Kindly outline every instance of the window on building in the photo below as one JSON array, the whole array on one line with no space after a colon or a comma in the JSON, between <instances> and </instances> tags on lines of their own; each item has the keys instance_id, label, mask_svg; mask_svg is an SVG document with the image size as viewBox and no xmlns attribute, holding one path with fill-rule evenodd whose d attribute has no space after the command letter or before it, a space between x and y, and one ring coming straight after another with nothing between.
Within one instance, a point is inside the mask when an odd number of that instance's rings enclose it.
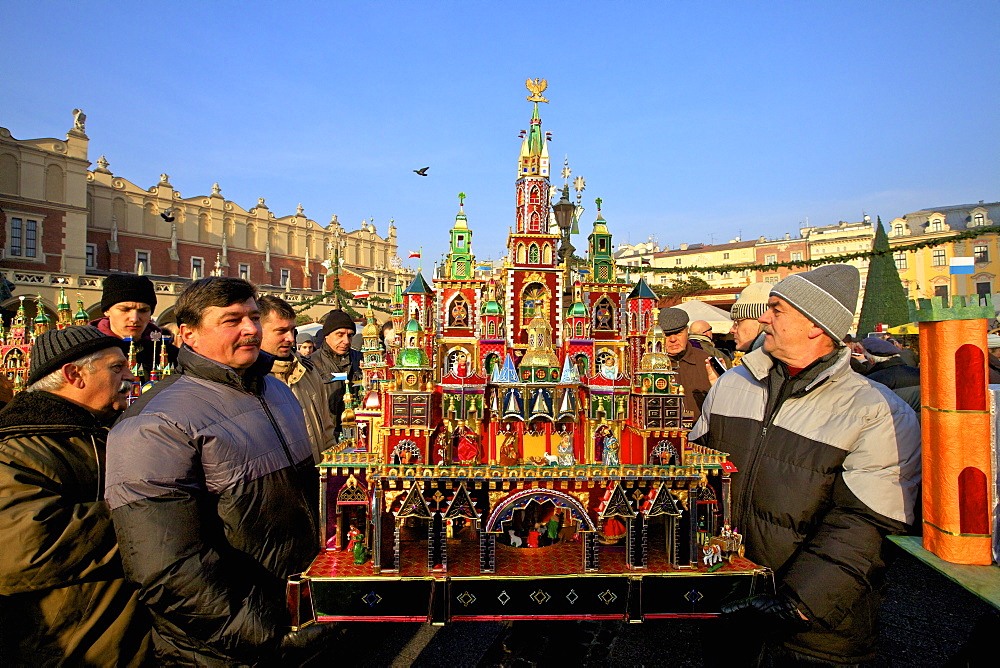
<instances>
[{"instance_id":1,"label":"window on building","mask_svg":"<svg viewBox=\"0 0 1000 668\"><path fill-rule=\"evenodd\" d=\"M714 280L715 276L715 274L713 273L708 273L706 277L706 280Z\"/></svg>"},{"instance_id":2,"label":"window on building","mask_svg":"<svg viewBox=\"0 0 1000 668\"><path fill-rule=\"evenodd\" d=\"M774 284L778 283L779 279L779 275L766 275L764 281L765 282L769 284Z\"/></svg>"},{"instance_id":3,"label":"window on building","mask_svg":"<svg viewBox=\"0 0 1000 668\"><path fill-rule=\"evenodd\" d=\"M977 213L974 217L973 222L973 226L981 226L985 224L985 219L983 213Z\"/></svg>"},{"instance_id":4,"label":"window on building","mask_svg":"<svg viewBox=\"0 0 1000 668\"><path fill-rule=\"evenodd\" d=\"M675 261L675 265L679 265L682 263L682 259L680 258L676 258Z\"/></svg>"},{"instance_id":5,"label":"window on building","mask_svg":"<svg viewBox=\"0 0 1000 668\"><path fill-rule=\"evenodd\" d=\"M742 270L744 271L740 272L740 276L743 278L745 278L749 277L750 273L749 270Z\"/></svg>"},{"instance_id":6,"label":"window on building","mask_svg":"<svg viewBox=\"0 0 1000 668\"><path fill-rule=\"evenodd\" d=\"M902 271L907 269L907 261L906 252L896 252L892 254L897 271Z\"/></svg>"},{"instance_id":7,"label":"window on building","mask_svg":"<svg viewBox=\"0 0 1000 668\"><path fill-rule=\"evenodd\" d=\"M150 252L143 250L136 250L136 258L134 270L136 273L140 273L140 267L142 267L142 273L152 273L152 268L150 262Z\"/></svg>"},{"instance_id":8,"label":"window on building","mask_svg":"<svg viewBox=\"0 0 1000 668\"><path fill-rule=\"evenodd\" d=\"M893 228L893 235L895 236L902 235L903 233L903 225L901 224L896 224Z\"/></svg>"},{"instance_id":9,"label":"window on building","mask_svg":"<svg viewBox=\"0 0 1000 668\"><path fill-rule=\"evenodd\" d=\"M377 288L376 288L378 292L385 292L386 290L385 277L380 275L377 279Z\"/></svg>"},{"instance_id":10,"label":"window on building","mask_svg":"<svg viewBox=\"0 0 1000 668\"><path fill-rule=\"evenodd\" d=\"M974 258L976 263L984 263L989 262L989 247L987 243L977 243L974 247Z\"/></svg>"},{"instance_id":11,"label":"window on building","mask_svg":"<svg viewBox=\"0 0 1000 668\"><path fill-rule=\"evenodd\" d=\"M320 292L325 292L325 274L319 273L317 276L317 283L316 290Z\"/></svg>"},{"instance_id":12,"label":"window on building","mask_svg":"<svg viewBox=\"0 0 1000 668\"><path fill-rule=\"evenodd\" d=\"M943 221L939 220L932 221L930 226L932 232L939 232L943 230Z\"/></svg>"},{"instance_id":13,"label":"window on building","mask_svg":"<svg viewBox=\"0 0 1000 668\"><path fill-rule=\"evenodd\" d=\"M976 291L978 295L986 295L992 293L991 284L990 280L983 282L977 282L976 287Z\"/></svg>"},{"instance_id":14,"label":"window on building","mask_svg":"<svg viewBox=\"0 0 1000 668\"><path fill-rule=\"evenodd\" d=\"M724 260L728 260L730 258L730 254L728 253L723 253L723 258Z\"/></svg>"},{"instance_id":15,"label":"window on building","mask_svg":"<svg viewBox=\"0 0 1000 668\"><path fill-rule=\"evenodd\" d=\"M942 266L946 265L945 249L934 249L932 252L932 266Z\"/></svg>"},{"instance_id":16,"label":"window on building","mask_svg":"<svg viewBox=\"0 0 1000 668\"><path fill-rule=\"evenodd\" d=\"M765 264L775 264L777 261L777 255L775 254L768 254L766 255L765 256Z\"/></svg>"},{"instance_id":17,"label":"window on building","mask_svg":"<svg viewBox=\"0 0 1000 668\"><path fill-rule=\"evenodd\" d=\"M791 255L791 261L798 262L798 261L802 261L803 257L803 253L801 252L792 252Z\"/></svg>"},{"instance_id":18,"label":"window on building","mask_svg":"<svg viewBox=\"0 0 1000 668\"><path fill-rule=\"evenodd\" d=\"M460 249L464 249L466 244L465 243L465 239L464 235L457 235L456 240L456 248Z\"/></svg>"},{"instance_id":19,"label":"window on building","mask_svg":"<svg viewBox=\"0 0 1000 668\"><path fill-rule=\"evenodd\" d=\"M11 256L22 256L23 252L23 220L20 218L12 218L11 223L10 242L9 247Z\"/></svg>"},{"instance_id":20,"label":"window on building","mask_svg":"<svg viewBox=\"0 0 1000 668\"><path fill-rule=\"evenodd\" d=\"M284 288L289 287L290 275L290 270L284 268L280 270L280 281L279 285Z\"/></svg>"},{"instance_id":21,"label":"window on building","mask_svg":"<svg viewBox=\"0 0 1000 668\"><path fill-rule=\"evenodd\" d=\"M24 226L24 256L28 258L35 258L37 255L37 222L33 220L26 220Z\"/></svg>"},{"instance_id":22,"label":"window on building","mask_svg":"<svg viewBox=\"0 0 1000 668\"><path fill-rule=\"evenodd\" d=\"M16 217L10 218L9 255L15 257L34 258L38 257L38 221Z\"/></svg>"},{"instance_id":23,"label":"window on building","mask_svg":"<svg viewBox=\"0 0 1000 668\"><path fill-rule=\"evenodd\" d=\"M238 269L239 274L239 278L249 281L250 279L250 264L240 263Z\"/></svg>"},{"instance_id":24,"label":"window on building","mask_svg":"<svg viewBox=\"0 0 1000 668\"><path fill-rule=\"evenodd\" d=\"M941 297L947 299L949 293L947 285L941 285L937 286L934 286L934 297Z\"/></svg>"},{"instance_id":25,"label":"window on building","mask_svg":"<svg viewBox=\"0 0 1000 668\"><path fill-rule=\"evenodd\" d=\"M85 265L88 269L92 268L96 268L97 263L96 260L97 248L95 244L86 244L86 261Z\"/></svg>"},{"instance_id":26,"label":"window on building","mask_svg":"<svg viewBox=\"0 0 1000 668\"><path fill-rule=\"evenodd\" d=\"M204 262L203 258L197 257L191 257L191 275L194 280L204 277Z\"/></svg>"}]
</instances>

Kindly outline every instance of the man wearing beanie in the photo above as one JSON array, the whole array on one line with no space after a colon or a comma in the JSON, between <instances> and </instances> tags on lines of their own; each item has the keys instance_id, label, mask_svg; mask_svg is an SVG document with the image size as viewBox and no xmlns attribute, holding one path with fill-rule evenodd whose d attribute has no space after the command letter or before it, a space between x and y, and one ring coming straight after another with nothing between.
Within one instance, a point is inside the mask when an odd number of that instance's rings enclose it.
<instances>
[{"instance_id":1,"label":"man wearing beanie","mask_svg":"<svg viewBox=\"0 0 1000 668\"><path fill-rule=\"evenodd\" d=\"M692 413L696 421L701 414L701 407L716 375L709 376L709 353L690 344L688 333L688 314L680 308L667 308L659 310L658 323L665 336L665 351L670 358L673 366L678 375L678 379L684 390L684 410Z\"/></svg>"},{"instance_id":2,"label":"man wearing beanie","mask_svg":"<svg viewBox=\"0 0 1000 668\"><path fill-rule=\"evenodd\" d=\"M0 565L0 650L6 665L83 665L132 666L142 664L149 642L150 622L138 598L138 589L125 580L110 513L103 496L103 469L108 426L126 404L133 379L124 352L128 345L89 326L73 326L40 334L32 347L27 390L16 395L0 415L0 542L4 547Z\"/></svg>"},{"instance_id":3,"label":"man wearing beanie","mask_svg":"<svg viewBox=\"0 0 1000 668\"><path fill-rule=\"evenodd\" d=\"M894 390L920 385L920 371L915 367L904 364L900 354L900 349L888 340L874 337L866 337L861 343L868 359L872 364L865 374L869 379L882 384Z\"/></svg>"},{"instance_id":4,"label":"man wearing beanie","mask_svg":"<svg viewBox=\"0 0 1000 668\"><path fill-rule=\"evenodd\" d=\"M104 279L101 306L104 316L89 323L107 335L133 341L141 382L148 380L153 367L159 364L159 360L154 358L154 339L164 337L164 332L150 321L157 303L153 282L146 276L127 274L111 274ZM177 349L173 344L163 341L162 345L166 346L168 362L172 367L176 362Z\"/></svg>"},{"instance_id":5,"label":"man wearing beanie","mask_svg":"<svg viewBox=\"0 0 1000 668\"><path fill-rule=\"evenodd\" d=\"M732 522L743 533L747 558L775 570L777 593L756 596L724 605L724 617L735 630L766 640L772 663L817 662L857 664L875 657L875 621L885 567L882 551L884 535L902 533L914 520L914 506L920 483L920 435L916 414L891 390L850 371L850 351L841 342L853 320L860 283L858 269L842 263L787 277L773 286L760 322L764 325L765 343L742 358L742 365L722 376L709 393L690 439L727 453L738 470L732 485Z\"/></svg>"},{"instance_id":6,"label":"man wearing beanie","mask_svg":"<svg viewBox=\"0 0 1000 668\"><path fill-rule=\"evenodd\" d=\"M351 343L356 331L356 324L350 316L342 310L334 309L325 316L323 326L317 338L318 348L309 358L319 371L329 389L328 403L336 434L339 438L342 412L346 409L344 399L349 383L362 379L360 364L362 359L360 351L353 349Z\"/></svg>"},{"instance_id":7,"label":"man wearing beanie","mask_svg":"<svg viewBox=\"0 0 1000 668\"><path fill-rule=\"evenodd\" d=\"M757 320L766 310L771 287L769 283L757 282L745 287L732 307L730 313L733 323L730 333L733 334L737 353L746 353L763 345L764 338L763 325Z\"/></svg>"}]
</instances>

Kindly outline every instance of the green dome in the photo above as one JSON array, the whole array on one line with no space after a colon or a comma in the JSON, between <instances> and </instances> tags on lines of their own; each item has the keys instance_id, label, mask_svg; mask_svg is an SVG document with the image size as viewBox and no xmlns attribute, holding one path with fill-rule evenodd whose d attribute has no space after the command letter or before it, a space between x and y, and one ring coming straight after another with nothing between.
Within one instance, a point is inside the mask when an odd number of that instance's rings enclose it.
<instances>
[{"instance_id":1,"label":"green dome","mask_svg":"<svg viewBox=\"0 0 1000 668\"><path fill-rule=\"evenodd\" d=\"M418 332L423 331L419 323L415 318L411 318L407 323L405 327L405 332Z\"/></svg>"},{"instance_id":2,"label":"green dome","mask_svg":"<svg viewBox=\"0 0 1000 668\"><path fill-rule=\"evenodd\" d=\"M491 300L486 302L483 308L482 314L487 315L501 315L502 313L498 302L494 300Z\"/></svg>"},{"instance_id":3,"label":"green dome","mask_svg":"<svg viewBox=\"0 0 1000 668\"><path fill-rule=\"evenodd\" d=\"M423 349L417 348L404 348L399 353L395 362L395 366L400 367L430 367L429 358Z\"/></svg>"},{"instance_id":4,"label":"green dome","mask_svg":"<svg viewBox=\"0 0 1000 668\"><path fill-rule=\"evenodd\" d=\"M567 317L588 317L586 306L581 302L574 302L571 306L568 312Z\"/></svg>"}]
</instances>

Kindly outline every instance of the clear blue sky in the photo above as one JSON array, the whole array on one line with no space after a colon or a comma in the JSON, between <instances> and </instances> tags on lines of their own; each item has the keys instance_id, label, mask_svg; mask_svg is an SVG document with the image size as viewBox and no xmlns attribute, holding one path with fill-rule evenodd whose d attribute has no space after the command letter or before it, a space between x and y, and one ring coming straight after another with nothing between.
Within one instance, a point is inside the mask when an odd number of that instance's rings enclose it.
<instances>
[{"instance_id":1,"label":"clear blue sky","mask_svg":"<svg viewBox=\"0 0 1000 668\"><path fill-rule=\"evenodd\" d=\"M454 2L82 3L0 0L6 45L0 54L0 123L20 139L62 135L69 129L74 106L86 111L92 162L105 153L115 173L149 188L164 171L184 197L206 194L217 180L228 198L249 209L262 195L276 216L292 214L298 202L322 225L335 213L349 230L371 216L381 234L394 217L402 253L422 245L429 261L444 251L462 190L480 259L501 256L513 213L519 130L527 127L531 111L524 79L547 78L549 104L541 106L543 129L554 134L550 148L556 174L564 155L587 183L579 249L585 247L599 195L616 242L639 242L654 234L662 245L794 234L801 224L824 225L878 214L884 221L921 208L1000 199L1000 2ZM422 179L410 170L427 165L430 176Z\"/></svg>"}]
</instances>

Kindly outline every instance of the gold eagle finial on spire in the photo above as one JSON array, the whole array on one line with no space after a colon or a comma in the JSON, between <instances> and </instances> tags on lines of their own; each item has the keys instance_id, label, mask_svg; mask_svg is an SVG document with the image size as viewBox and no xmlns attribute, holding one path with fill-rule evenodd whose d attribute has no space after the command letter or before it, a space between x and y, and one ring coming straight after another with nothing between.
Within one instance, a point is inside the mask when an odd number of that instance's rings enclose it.
<instances>
[{"instance_id":1,"label":"gold eagle finial on spire","mask_svg":"<svg viewBox=\"0 0 1000 668\"><path fill-rule=\"evenodd\" d=\"M533 80L529 78L526 81L526 87L532 94L526 97L528 101L548 103L548 100L540 94L547 88L547 80L537 78Z\"/></svg>"}]
</instances>

